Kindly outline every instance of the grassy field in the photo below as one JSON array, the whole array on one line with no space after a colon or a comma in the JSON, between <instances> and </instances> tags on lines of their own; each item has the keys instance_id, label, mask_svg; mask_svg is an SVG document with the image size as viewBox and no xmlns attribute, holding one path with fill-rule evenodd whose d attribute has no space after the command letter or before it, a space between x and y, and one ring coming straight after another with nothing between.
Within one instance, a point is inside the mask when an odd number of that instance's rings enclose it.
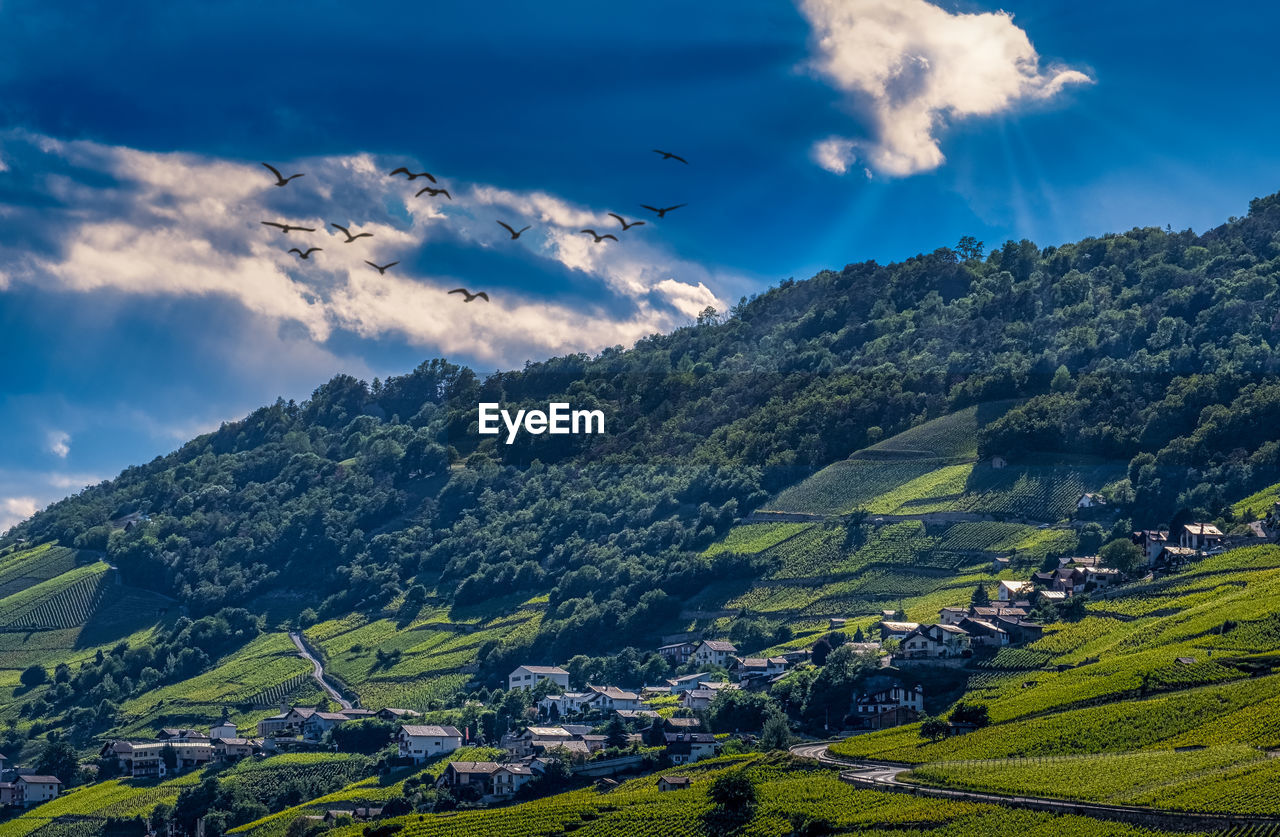
<instances>
[{"instance_id":1,"label":"grassy field","mask_svg":"<svg viewBox=\"0 0 1280 837\"><path fill-rule=\"evenodd\" d=\"M782 837L793 832L792 818L804 815L820 824L813 833L844 834L984 837L1014 833L1032 836L1071 835L1106 837L1143 834L1153 837L1157 832L1070 816L1054 816L967 803L950 802L856 789L840 781L834 772L792 764L779 757L724 757L668 772L691 777L693 786L684 791L660 792L654 775L633 779L610 791L580 790L494 810L431 815L413 815L388 822L404 825L399 834L411 837L547 837L571 832L582 837L642 837L657 834L688 837L717 833ZM717 822L706 790L714 777L727 771L742 771L755 783L758 805L730 824ZM334 830L335 837L362 835L363 825Z\"/></svg>"},{"instance_id":2,"label":"grassy field","mask_svg":"<svg viewBox=\"0 0 1280 837\"><path fill-rule=\"evenodd\" d=\"M1205 812L1223 812L1272 816L1280 815L1280 795L1274 792L1280 785L1280 761L1248 746L1236 745L1181 752L1172 750L1086 756L979 760L934 763L915 768L905 779L930 785L1017 795L1032 795L1118 804L1135 804L1173 810Z\"/></svg>"}]
</instances>

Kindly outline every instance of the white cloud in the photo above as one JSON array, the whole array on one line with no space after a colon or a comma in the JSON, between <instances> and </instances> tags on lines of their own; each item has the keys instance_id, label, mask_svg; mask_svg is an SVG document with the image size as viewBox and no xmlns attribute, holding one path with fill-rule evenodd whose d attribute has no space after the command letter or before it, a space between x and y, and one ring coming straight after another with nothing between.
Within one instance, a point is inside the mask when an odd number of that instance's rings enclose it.
<instances>
[{"instance_id":1,"label":"white cloud","mask_svg":"<svg viewBox=\"0 0 1280 837\"><path fill-rule=\"evenodd\" d=\"M0 499L0 535L15 525L30 517L38 510L37 501L30 497L6 497Z\"/></svg>"},{"instance_id":2,"label":"white cloud","mask_svg":"<svg viewBox=\"0 0 1280 837\"><path fill-rule=\"evenodd\" d=\"M66 458L70 452L70 434L64 431L56 430L51 430L47 435L47 450L51 453L61 458Z\"/></svg>"},{"instance_id":3,"label":"white cloud","mask_svg":"<svg viewBox=\"0 0 1280 837\"><path fill-rule=\"evenodd\" d=\"M851 106L868 119L871 136L866 139L827 138L814 145L814 161L830 171L843 174L856 159L878 172L900 177L936 168L944 161L937 134L949 119L992 115L1010 110L1020 102L1051 99L1069 85L1092 81L1084 72L1060 66L1040 67L1040 58L1025 32L1014 24L1012 15L1004 11L970 14L950 12L922 0L799 0L799 7L814 29L814 69L848 94Z\"/></svg>"},{"instance_id":4,"label":"white cloud","mask_svg":"<svg viewBox=\"0 0 1280 837\"><path fill-rule=\"evenodd\" d=\"M700 282L696 285L692 285L669 278L663 280L657 284L656 289L668 297L672 304L684 313L694 318L708 307L715 307L719 311L723 311L723 304L707 286Z\"/></svg>"},{"instance_id":5,"label":"white cloud","mask_svg":"<svg viewBox=\"0 0 1280 837\"><path fill-rule=\"evenodd\" d=\"M66 142L32 135L0 134L0 143L29 156L25 169L50 172L39 179L46 192L71 209L57 219L36 218L24 207L6 207L43 231L56 230L57 247L35 252L0 250L0 259L18 267L6 279L78 293L107 291L139 296L230 297L268 323L300 325L314 345L327 342L337 329L372 339L392 334L436 351L510 363L551 353L591 350L622 343L681 324L694 303L717 304L713 288L738 281L677 257L664 246L653 224L622 233L605 208L590 208L544 192L520 192L483 184L447 184L453 199L414 197L419 185L386 175L394 165L367 154L273 162L281 169L308 175L280 189L256 162L235 162L185 154L159 154L80 141ZM504 247L539 271L571 271L587 280L536 294L414 268L418 255L441 242L478 253ZM492 302L466 304L444 292L460 284L489 291ZM374 236L349 245L329 223L334 221ZM494 222L498 219L534 227L515 243ZM277 219L316 230L285 235L259 222ZM590 227L616 234L622 241L596 244L579 230ZM323 248L305 263L286 251L292 246ZM365 264L365 259L401 264L382 276ZM109 176L90 179L76 176L79 168ZM672 275L691 290L672 290Z\"/></svg>"}]
</instances>

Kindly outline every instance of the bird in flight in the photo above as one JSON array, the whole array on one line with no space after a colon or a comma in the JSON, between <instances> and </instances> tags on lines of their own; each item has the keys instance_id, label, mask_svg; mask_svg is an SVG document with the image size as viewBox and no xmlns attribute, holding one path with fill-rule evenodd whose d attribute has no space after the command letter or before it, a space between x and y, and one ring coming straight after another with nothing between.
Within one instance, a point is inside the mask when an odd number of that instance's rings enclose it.
<instances>
[{"instance_id":1,"label":"bird in flight","mask_svg":"<svg viewBox=\"0 0 1280 837\"><path fill-rule=\"evenodd\" d=\"M444 188L439 188L425 187L415 194L415 197L421 196L422 194L427 193L432 197L443 194L450 200L452 199L448 190Z\"/></svg>"},{"instance_id":2,"label":"bird in flight","mask_svg":"<svg viewBox=\"0 0 1280 837\"><path fill-rule=\"evenodd\" d=\"M508 231L511 235L511 239L514 240L518 239L523 232L531 228L531 225L527 225L518 231L502 221L497 221L498 224Z\"/></svg>"},{"instance_id":3,"label":"bird in flight","mask_svg":"<svg viewBox=\"0 0 1280 837\"><path fill-rule=\"evenodd\" d=\"M301 173L294 174L287 178L283 177L280 171L267 163L263 162L262 165L271 171L276 176L277 181L274 185L278 187L282 187L292 180L299 177L305 176L305 174Z\"/></svg>"},{"instance_id":4,"label":"bird in flight","mask_svg":"<svg viewBox=\"0 0 1280 837\"><path fill-rule=\"evenodd\" d=\"M366 260L364 262L377 270L381 276L385 274L386 270L395 265L399 264L399 261L394 261L385 265L380 266L370 261Z\"/></svg>"},{"instance_id":5,"label":"bird in flight","mask_svg":"<svg viewBox=\"0 0 1280 837\"><path fill-rule=\"evenodd\" d=\"M290 225L285 223L262 221L261 224L279 228L284 235L291 231L301 231L312 232L316 229L299 226Z\"/></svg>"},{"instance_id":6,"label":"bird in flight","mask_svg":"<svg viewBox=\"0 0 1280 837\"><path fill-rule=\"evenodd\" d=\"M598 234L594 229L584 229L579 232L584 234L588 234L594 237L594 243L599 243L604 239L610 239L616 242L618 239L613 234Z\"/></svg>"},{"instance_id":7,"label":"bird in flight","mask_svg":"<svg viewBox=\"0 0 1280 837\"><path fill-rule=\"evenodd\" d=\"M401 173L405 174L407 178L411 181L421 177L425 177L433 183L437 182L434 176L427 172L414 173L409 171L406 167L400 167L389 173L389 176L394 176Z\"/></svg>"},{"instance_id":8,"label":"bird in flight","mask_svg":"<svg viewBox=\"0 0 1280 837\"><path fill-rule=\"evenodd\" d=\"M464 302L468 303L477 298L483 298L486 302L490 302L488 295L484 291L472 293L463 288L458 288L447 292L450 294L460 293L465 295Z\"/></svg>"},{"instance_id":9,"label":"bird in flight","mask_svg":"<svg viewBox=\"0 0 1280 837\"><path fill-rule=\"evenodd\" d=\"M350 243L362 237L372 237L373 233L360 233L353 236L348 228L331 222L329 225L343 232L347 237L344 243Z\"/></svg>"},{"instance_id":10,"label":"bird in flight","mask_svg":"<svg viewBox=\"0 0 1280 837\"><path fill-rule=\"evenodd\" d=\"M647 205L641 205L641 207L656 213L658 218L664 218L666 213L682 207L687 206L687 204L684 203L664 208L659 208Z\"/></svg>"},{"instance_id":11,"label":"bird in flight","mask_svg":"<svg viewBox=\"0 0 1280 837\"><path fill-rule=\"evenodd\" d=\"M657 149L653 149L653 152L662 155L663 159L674 159L687 165L688 161L682 157L673 153Z\"/></svg>"},{"instance_id":12,"label":"bird in flight","mask_svg":"<svg viewBox=\"0 0 1280 837\"><path fill-rule=\"evenodd\" d=\"M617 214L611 212L607 214L617 220L622 226L623 232L634 226L643 225L647 222L643 221L637 221L628 223L624 218Z\"/></svg>"},{"instance_id":13,"label":"bird in flight","mask_svg":"<svg viewBox=\"0 0 1280 837\"><path fill-rule=\"evenodd\" d=\"M320 251L324 248L312 247L304 251L297 248L292 248L287 252L297 253L300 258L305 260L309 258L310 254L314 252Z\"/></svg>"}]
</instances>

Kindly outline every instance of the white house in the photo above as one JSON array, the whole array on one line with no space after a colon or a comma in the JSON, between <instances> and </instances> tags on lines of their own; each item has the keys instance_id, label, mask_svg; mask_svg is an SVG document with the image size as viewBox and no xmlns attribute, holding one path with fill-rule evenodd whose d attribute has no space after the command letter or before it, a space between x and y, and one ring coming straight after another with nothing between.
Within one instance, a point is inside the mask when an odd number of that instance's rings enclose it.
<instances>
[{"instance_id":1,"label":"white house","mask_svg":"<svg viewBox=\"0 0 1280 837\"><path fill-rule=\"evenodd\" d=\"M882 639L896 639L901 640L921 626L917 623L911 622L885 621L881 621L881 625Z\"/></svg>"},{"instance_id":2,"label":"white house","mask_svg":"<svg viewBox=\"0 0 1280 837\"><path fill-rule=\"evenodd\" d=\"M28 806L37 804L57 798L63 782L55 776L43 775L25 775L17 777L15 784L20 790L23 804Z\"/></svg>"},{"instance_id":3,"label":"white house","mask_svg":"<svg viewBox=\"0 0 1280 837\"><path fill-rule=\"evenodd\" d=\"M509 676L509 690L522 689L531 689L543 680L548 680L561 687L561 691L567 689L569 684L569 673L560 667L552 666L538 666L522 665L513 671Z\"/></svg>"},{"instance_id":4,"label":"white house","mask_svg":"<svg viewBox=\"0 0 1280 837\"><path fill-rule=\"evenodd\" d=\"M1221 545L1224 535L1216 526L1206 523L1188 523L1183 528L1180 538L1180 546L1200 550L1208 550Z\"/></svg>"},{"instance_id":5,"label":"white house","mask_svg":"<svg viewBox=\"0 0 1280 837\"><path fill-rule=\"evenodd\" d=\"M700 710L708 708L716 695L716 691L711 689L700 688L683 691L680 696L680 703L681 707L696 710Z\"/></svg>"},{"instance_id":6,"label":"white house","mask_svg":"<svg viewBox=\"0 0 1280 837\"><path fill-rule=\"evenodd\" d=\"M238 735L238 730L236 725L225 719L210 728L209 739L225 739L236 738Z\"/></svg>"},{"instance_id":7,"label":"white house","mask_svg":"<svg viewBox=\"0 0 1280 837\"><path fill-rule=\"evenodd\" d=\"M513 795L526 783L534 778L534 772L530 766L512 763L503 763L492 773L492 795L502 797Z\"/></svg>"},{"instance_id":8,"label":"white house","mask_svg":"<svg viewBox=\"0 0 1280 837\"><path fill-rule=\"evenodd\" d=\"M1085 493L1080 496L1077 502L1077 509L1087 509L1096 507L1106 505L1106 500L1102 495L1095 493Z\"/></svg>"},{"instance_id":9,"label":"white house","mask_svg":"<svg viewBox=\"0 0 1280 837\"><path fill-rule=\"evenodd\" d=\"M697 644L691 656L694 661L701 665L711 664L723 667L727 667L731 657L737 653L736 647L729 641L703 640Z\"/></svg>"},{"instance_id":10,"label":"white house","mask_svg":"<svg viewBox=\"0 0 1280 837\"><path fill-rule=\"evenodd\" d=\"M998 586L998 602L1013 602L1029 598L1034 591L1034 586L1031 581L1008 580L1001 580Z\"/></svg>"},{"instance_id":11,"label":"white house","mask_svg":"<svg viewBox=\"0 0 1280 837\"><path fill-rule=\"evenodd\" d=\"M716 744L714 735L703 733L667 733L665 737L666 741L666 754L673 764L691 764L701 759L715 755Z\"/></svg>"},{"instance_id":12,"label":"white house","mask_svg":"<svg viewBox=\"0 0 1280 837\"><path fill-rule=\"evenodd\" d=\"M399 756L412 758L415 763L421 763L430 758L452 752L462 746L463 733L454 726L426 725L401 725L396 734Z\"/></svg>"},{"instance_id":13,"label":"white house","mask_svg":"<svg viewBox=\"0 0 1280 837\"><path fill-rule=\"evenodd\" d=\"M611 686L602 687L589 685L588 689L593 693L588 705L595 711L611 712L619 709L632 710L639 709L643 706L641 696L635 692L627 691Z\"/></svg>"},{"instance_id":14,"label":"white house","mask_svg":"<svg viewBox=\"0 0 1280 837\"><path fill-rule=\"evenodd\" d=\"M576 714L582 711L595 696L595 692L587 691L585 692L568 692L558 695L549 695L538 702L539 709L550 715L554 706L555 713L558 717L567 715Z\"/></svg>"},{"instance_id":15,"label":"white house","mask_svg":"<svg viewBox=\"0 0 1280 837\"><path fill-rule=\"evenodd\" d=\"M861 715L876 715L899 708L905 708L920 712L924 712L924 691L921 684L909 689L899 682L894 682L889 688L880 690L870 694L863 694L854 703L854 713Z\"/></svg>"},{"instance_id":16,"label":"white house","mask_svg":"<svg viewBox=\"0 0 1280 837\"><path fill-rule=\"evenodd\" d=\"M911 632L901 640L900 652L901 656L908 659L925 658L947 658L964 656L970 649L970 639L968 634L958 626L946 625L924 625Z\"/></svg>"},{"instance_id":17,"label":"white house","mask_svg":"<svg viewBox=\"0 0 1280 837\"><path fill-rule=\"evenodd\" d=\"M677 694L684 691L699 688L699 683L707 678L706 673L694 673L669 679L665 682L670 686L670 692Z\"/></svg>"}]
</instances>

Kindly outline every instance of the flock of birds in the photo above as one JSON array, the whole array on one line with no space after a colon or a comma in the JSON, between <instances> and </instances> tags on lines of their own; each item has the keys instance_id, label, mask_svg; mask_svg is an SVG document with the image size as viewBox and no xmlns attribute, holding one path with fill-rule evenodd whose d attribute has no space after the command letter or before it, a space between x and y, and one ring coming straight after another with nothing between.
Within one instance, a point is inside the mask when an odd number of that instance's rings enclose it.
<instances>
[{"instance_id":1,"label":"flock of birds","mask_svg":"<svg viewBox=\"0 0 1280 837\"><path fill-rule=\"evenodd\" d=\"M449 200L453 198L447 188L440 187L436 178L429 172L413 172L402 166L391 171L387 176L393 178L403 174L409 182L425 177L433 186L427 186L414 193L416 198L425 194L434 197L442 195ZM285 235L291 232L314 233L316 228L264 220L261 224L278 229ZM286 177L275 167L263 161L263 166L275 176L275 187L284 187L297 178L304 177L306 173L296 173ZM352 233L349 227L330 222L331 226L345 235L344 244L351 244L362 238L372 238L373 234L368 232ZM451 294L462 294L465 302L469 303L478 298L489 301L489 296L483 291L473 293L465 288L457 288L447 292ZM503 220L496 220L497 224L509 234L511 240L518 240L532 225L527 224L518 230ZM601 233L594 229L586 228L579 233L592 236L595 245L607 240L618 242L618 237L611 233ZM313 253L324 251L322 247L292 247L287 252L296 254L300 260L310 260ZM665 218L666 214L687 205L683 203L665 207L639 205L644 209L652 212L660 219ZM644 225L644 220L629 221L617 213L609 212L609 216L618 222L623 233L634 227ZM383 276L387 270L399 264L397 260L381 265L369 260L363 262ZM654 153L661 155L663 160L674 160L688 166L686 159L674 153L653 148Z\"/></svg>"}]
</instances>

